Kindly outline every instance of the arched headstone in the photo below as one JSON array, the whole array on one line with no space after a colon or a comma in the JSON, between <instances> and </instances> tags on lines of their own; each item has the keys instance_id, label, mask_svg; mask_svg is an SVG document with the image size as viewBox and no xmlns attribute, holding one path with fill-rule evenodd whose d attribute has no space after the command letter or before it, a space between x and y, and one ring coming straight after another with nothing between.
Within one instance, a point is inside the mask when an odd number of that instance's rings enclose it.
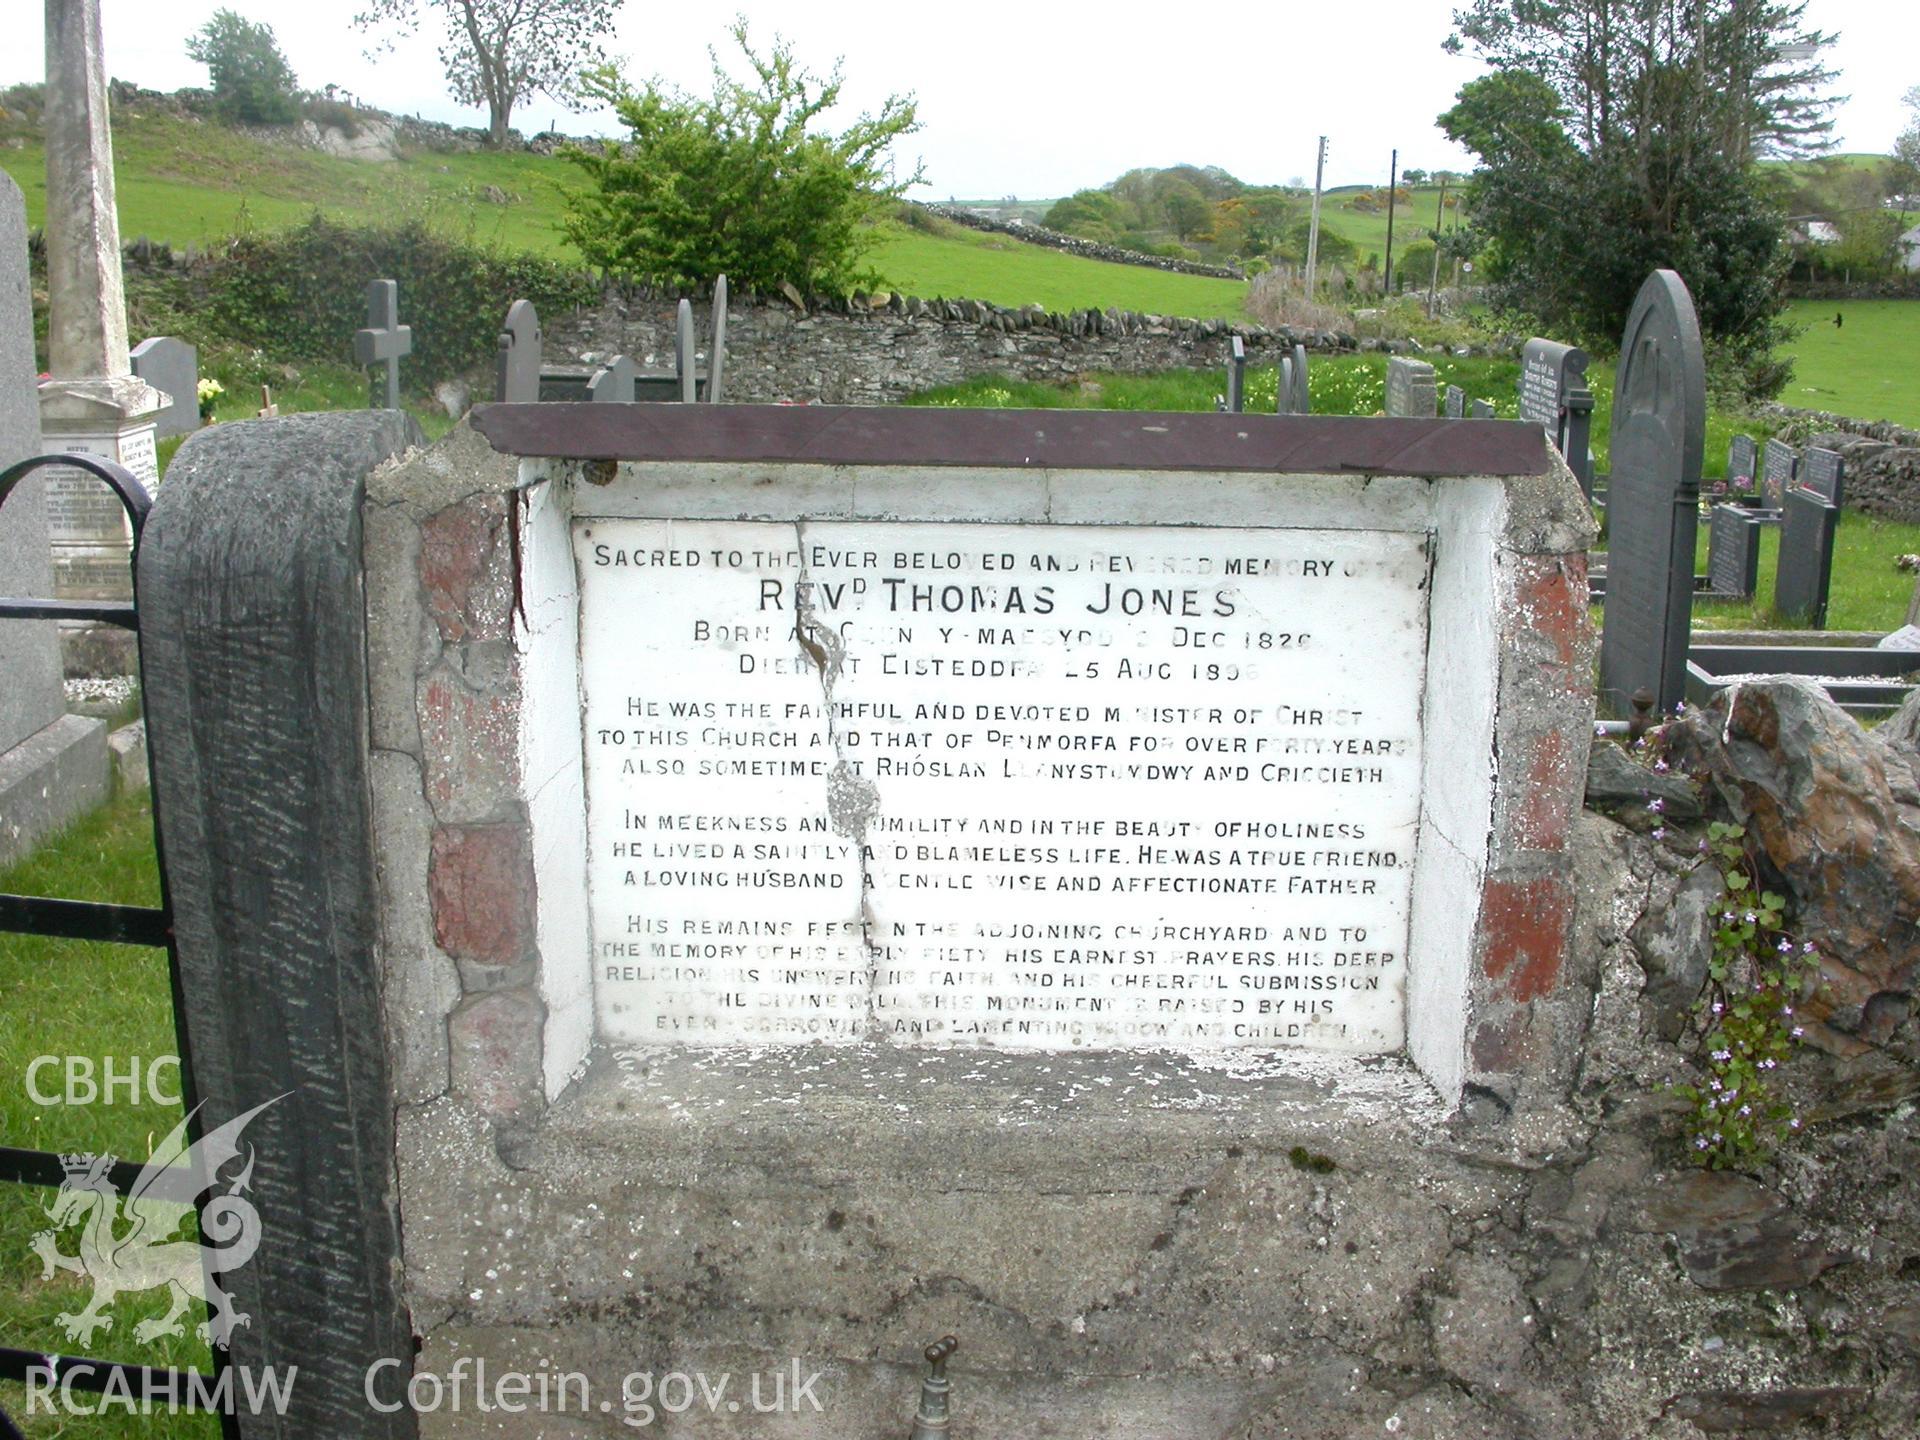
<instances>
[{"instance_id":1,"label":"arched headstone","mask_svg":"<svg viewBox=\"0 0 1920 1440\"><path fill-rule=\"evenodd\" d=\"M691 302L682 298L677 306L675 344L676 363L675 368L680 388L679 400L683 403L693 403L697 397L695 334Z\"/></svg>"},{"instance_id":2,"label":"arched headstone","mask_svg":"<svg viewBox=\"0 0 1920 1440\"><path fill-rule=\"evenodd\" d=\"M589 401L605 403L632 403L635 399L635 379L638 369L626 355L616 355L593 374L587 385Z\"/></svg>"},{"instance_id":3,"label":"arched headstone","mask_svg":"<svg viewBox=\"0 0 1920 1440\"><path fill-rule=\"evenodd\" d=\"M1291 375L1293 390L1291 413L1303 415L1311 413L1309 382L1308 355L1304 344L1296 342L1293 348Z\"/></svg>"},{"instance_id":4,"label":"arched headstone","mask_svg":"<svg viewBox=\"0 0 1920 1440\"><path fill-rule=\"evenodd\" d=\"M1704 358L1696 313L1689 292L1677 273L1662 269L1650 276L1635 300L1623 335L1612 419L1608 574L1601 653L1601 702L1619 716L1629 714L1633 692L1646 688L1665 712L1683 698L1691 615L1699 480L1704 448L1705 410Z\"/></svg>"},{"instance_id":5,"label":"arched headstone","mask_svg":"<svg viewBox=\"0 0 1920 1440\"><path fill-rule=\"evenodd\" d=\"M710 403L721 403L723 396L723 381L725 361L728 300L728 283L724 274L716 278L713 295L706 400Z\"/></svg>"},{"instance_id":6,"label":"arched headstone","mask_svg":"<svg viewBox=\"0 0 1920 1440\"><path fill-rule=\"evenodd\" d=\"M521 299L513 302L508 311L504 328L499 338L496 399L507 403L534 403L540 399L541 330L535 308L531 302Z\"/></svg>"}]
</instances>

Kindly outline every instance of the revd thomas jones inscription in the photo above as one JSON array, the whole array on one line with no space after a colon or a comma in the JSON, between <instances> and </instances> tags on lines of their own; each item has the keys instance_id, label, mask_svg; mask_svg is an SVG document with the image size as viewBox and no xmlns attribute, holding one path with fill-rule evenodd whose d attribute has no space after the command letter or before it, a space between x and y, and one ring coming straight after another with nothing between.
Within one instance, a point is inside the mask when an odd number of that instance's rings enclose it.
<instances>
[{"instance_id":1,"label":"revd thomas jones inscription","mask_svg":"<svg viewBox=\"0 0 1920 1440\"><path fill-rule=\"evenodd\" d=\"M1402 1046L1412 864L1420 812L1430 539L1409 532L601 519L576 525L595 999L601 1033L615 1041L712 1043L859 1040L1055 1049L1157 1045L1389 1052Z\"/></svg>"}]
</instances>

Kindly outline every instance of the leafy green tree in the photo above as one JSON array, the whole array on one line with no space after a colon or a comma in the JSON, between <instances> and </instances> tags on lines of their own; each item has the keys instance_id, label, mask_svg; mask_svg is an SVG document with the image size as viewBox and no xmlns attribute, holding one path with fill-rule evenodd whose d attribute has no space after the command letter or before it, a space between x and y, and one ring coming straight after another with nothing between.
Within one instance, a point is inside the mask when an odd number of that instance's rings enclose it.
<instances>
[{"instance_id":1,"label":"leafy green tree","mask_svg":"<svg viewBox=\"0 0 1920 1440\"><path fill-rule=\"evenodd\" d=\"M565 151L592 184L568 199L563 229L590 264L616 274L668 288L705 285L721 272L745 289L771 293L787 283L804 293L842 293L879 282L859 261L878 239L870 223L920 177L919 169L898 177L888 154L894 142L918 129L913 99L896 96L837 135L815 129L816 121L837 102L843 83L838 65L824 81L801 68L784 39L765 54L753 50L743 20L730 30L754 76L749 84L732 78L715 56L713 94L704 100L652 85L636 93L608 66L584 77L589 94L615 108L631 140Z\"/></svg>"},{"instance_id":2,"label":"leafy green tree","mask_svg":"<svg viewBox=\"0 0 1920 1440\"><path fill-rule=\"evenodd\" d=\"M404 34L417 30L423 10L438 13L445 30L438 54L452 95L462 103L486 107L489 117L489 140L497 148L506 144L513 109L519 101L540 92L572 109L582 97L581 72L607 61L600 39L610 32L623 0L369 0L369 9L354 17L353 26L364 31L392 25Z\"/></svg>"},{"instance_id":3,"label":"leafy green tree","mask_svg":"<svg viewBox=\"0 0 1920 1440\"><path fill-rule=\"evenodd\" d=\"M271 26L253 23L233 11L222 8L186 42L186 54L209 69L210 84L219 112L231 121L259 124L283 124L298 119L299 109L294 72L278 45Z\"/></svg>"},{"instance_id":4,"label":"leafy green tree","mask_svg":"<svg viewBox=\"0 0 1920 1440\"><path fill-rule=\"evenodd\" d=\"M1902 101L1909 111L1909 123L1895 140L1893 151L1895 173L1892 178L1898 194L1905 196L1920 192L1920 85L1906 91Z\"/></svg>"},{"instance_id":5,"label":"leafy green tree","mask_svg":"<svg viewBox=\"0 0 1920 1440\"><path fill-rule=\"evenodd\" d=\"M1161 199L1169 227L1183 241L1193 238L1208 230L1212 215L1212 208L1200 192L1191 186L1184 185L1169 188Z\"/></svg>"},{"instance_id":6,"label":"leafy green tree","mask_svg":"<svg viewBox=\"0 0 1920 1440\"><path fill-rule=\"evenodd\" d=\"M1127 218L1118 200L1109 192L1102 190L1082 190L1055 203L1047 212L1042 223L1047 228L1102 243L1114 243L1128 228Z\"/></svg>"}]
</instances>

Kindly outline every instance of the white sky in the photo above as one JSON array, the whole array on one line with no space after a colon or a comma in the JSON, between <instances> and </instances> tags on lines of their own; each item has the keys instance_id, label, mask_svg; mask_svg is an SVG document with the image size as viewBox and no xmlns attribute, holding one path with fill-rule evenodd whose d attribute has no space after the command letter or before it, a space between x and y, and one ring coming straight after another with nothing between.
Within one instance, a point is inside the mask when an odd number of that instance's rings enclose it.
<instances>
[{"instance_id":1,"label":"white sky","mask_svg":"<svg viewBox=\"0 0 1920 1440\"><path fill-rule=\"evenodd\" d=\"M1466 169L1469 162L1432 124L1479 67L1441 52L1452 10L1446 0L1367 0L1354 4L1253 3L1168 9L1042 0L982 0L924 8L907 0L735 0L711 5L629 0L610 47L634 80L655 76L704 94L710 72L707 49L732 46L725 30L736 11L745 15L759 43L783 33L816 73L843 56L848 81L841 125L896 91L915 94L923 128L899 148L925 162L924 198L1052 197L1103 184L1134 165L1216 164L1252 183L1311 182L1316 136L1329 135L1328 184L1385 183L1391 149L1399 147L1402 167ZM446 94L436 58L437 21L389 55L370 61L351 22L357 0L225 0L225 7L273 27L304 88L338 84L379 108L465 124L484 124L484 112L456 105ZM1850 101L1839 110L1836 137L1840 150L1888 151L1905 118L1899 98L1920 80L1913 0L1809 0L1808 21L1842 36L1828 56ZM163 91L206 83L205 68L187 59L183 47L221 0L101 0L110 75ZM0 84L42 78L41 7L30 0L3 0L13 22L0 61ZM515 127L528 134L554 121L568 133L616 133L612 115L574 115L538 96L514 113Z\"/></svg>"}]
</instances>

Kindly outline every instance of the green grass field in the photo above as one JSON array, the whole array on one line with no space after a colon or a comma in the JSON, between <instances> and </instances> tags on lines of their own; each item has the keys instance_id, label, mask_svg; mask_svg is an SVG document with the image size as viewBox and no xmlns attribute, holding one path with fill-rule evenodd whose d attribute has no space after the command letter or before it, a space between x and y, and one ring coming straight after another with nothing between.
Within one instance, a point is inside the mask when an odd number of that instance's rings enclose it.
<instances>
[{"instance_id":1,"label":"green grass field","mask_svg":"<svg viewBox=\"0 0 1920 1440\"><path fill-rule=\"evenodd\" d=\"M1795 374L1780 399L1783 404L1920 427L1920 301L1883 300L1835 302L1798 301L1791 307L1790 318L1804 328L1793 349ZM1844 325L1835 327L1835 314L1844 316Z\"/></svg>"},{"instance_id":2,"label":"green grass field","mask_svg":"<svg viewBox=\"0 0 1920 1440\"><path fill-rule=\"evenodd\" d=\"M156 1102L145 1092L133 1103L121 1088L112 1104L40 1106L28 1091L27 1072L38 1055L85 1056L95 1065L176 1054L171 997L163 950L0 934L0 994L6 995L7 1025L0 1028L0 1144L35 1149L112 1154L135 1163L146 1159L183 1116L180 1105ZM124 1294L109 1305L113 1326L84 1347L66 1337L56 1317L83 1308L92 1289L85 1278L60 1270L49 1280L30 1245L49 1224L44 1209L53 1191L0 1184L0 1332L9 1346L204 1370L209 1352L190 1330L182 1338L141 1343L132 1336L136 1323L163 1313L165 1300L154 1292ZM116 800L0 875L0 891L151 905L159 893L147 797L141 791ZM219 1431L212 1418L184 1415L146 1418L114 1413L99 1419L26 1414L24 1388L0 1384L0 1404L30 1436L164 1437L168 1440L211 1440ZM63 1089L56 1072L43 1069L34 1077L42 1096ZM162 1071L163 1086L171 1092L175 1077Z\"/></svg>"}]
</instances>

